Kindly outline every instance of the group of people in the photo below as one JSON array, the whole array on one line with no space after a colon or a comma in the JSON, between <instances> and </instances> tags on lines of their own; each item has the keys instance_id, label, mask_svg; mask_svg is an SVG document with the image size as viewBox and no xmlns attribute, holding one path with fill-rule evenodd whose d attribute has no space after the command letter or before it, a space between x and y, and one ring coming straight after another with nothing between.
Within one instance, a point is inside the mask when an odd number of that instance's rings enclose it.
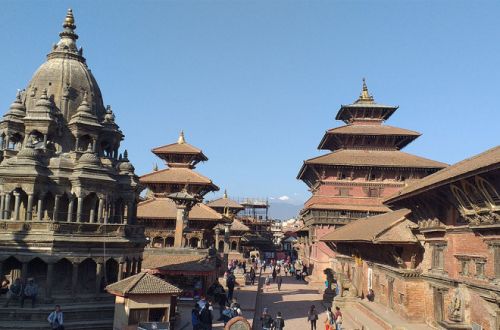
<instances>
[{"instance_id":1,"label":"group of people","mask_svg":"<svg viewBox=\"0 0 500 330\"><path fill-rule=\"evenodd\" d=\"M36 300L38 293L38 287L35 282L33 278L29 278L26 282L20 278L17 278L11 285L8 280L4 280L2 284L2 290L7 294L7 299L3 307L8 307L12 300L19 300L21 308L25 307L24 306L25 299L31 300L31 304L33 309L35 306Z\"/></svg>"},{"instance_id":2,"label":"group of people","mask_svg":"<svg viewBox=\"0 0 500 330\"><path fill-rule=\"evenodd\" d=\"M285 325L285 321L282 316L281 312L276 313L276 318L273 319L272 315L269 312L268 308L264 308L262 314L260 318L261 326L262 330L280 330L284 329ZM339 307L335 307L335 312L332 312L331 308L329 307L326 312L326 317L325 324L326 330L341 330L342 324L342 314ZM311 305L307 315L307 321L309 322L311 330L317 330L317 322L319 318L315 305Z\"/></svg>"}]
</instances>

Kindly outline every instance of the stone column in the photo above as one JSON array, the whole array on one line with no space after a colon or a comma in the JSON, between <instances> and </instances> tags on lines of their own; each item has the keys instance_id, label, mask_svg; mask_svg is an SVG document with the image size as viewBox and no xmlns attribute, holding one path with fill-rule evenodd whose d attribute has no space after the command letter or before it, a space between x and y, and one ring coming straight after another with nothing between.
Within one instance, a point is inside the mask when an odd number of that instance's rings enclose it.
<instances>
[{"instance_id":1,"label":"stone column","mask_svg":"<svg viewBox=\"0 0 500 330\"><path fill-rule=\"evenodd\" d=\"M53 276L54 264L53 262L49 262L47 265L47 269L46 288L46 298L47 300L51 300L52 296L52 290Z\"/></svg>"},{"instance_id":2,"label":"stone column","mask_svg":"<svg viewBox=\"0 0 500 330\"><path fill-rule=\"evenodd\" d=\"M4 212L4 219L10 219L10 207L11 197L11 193L7 193L5 197Z\"/></svg>"},{"instance_id":3,"label":"stone column","mask_svg":"<svg viewBox=\"0 0 500 330\"><path fill-rule=\"evenodd\" d=\"M44 196L43 195L39 195L38 203L37 208L37 217L38 221L42 221L43 217L43 200Z\"/></svg>"},{"instance_id":4,"label":"stone column","mask_svg":"<svg viewBox=\"0 0 500 330\"><path fill-rule=\"evenodd\" d=\"M78 286L78 268L79 264L78 262L74 262L73 264L72 275L72 292L73 296L76 296L78 292L77 284Z\"/></svg>"},{"instance_id":5,"label":"stone column","mask_svg":"<svg viewBox=\"0 0 500 330\"><path fill-rule=\"evenodd\" d=\"M102 223L103 221L103 216L104 200L103 198L99 198L98 209L97 222Z\"/></svg>"},{"instance_id":6,"label":"stone column","mask_svg":"<svg viewBox=\"0 0 500 330\"><path fill-rule=\"evenodd\" d=\"M67 221L68 222L72 222L73 220L73 216L74 202L75 198L70 196L69 202L68 204Z\"/></svg>"},{"instance_id":7,"label":"stone column","mask_svg":"<svg viewBox=\"0 0 500 330\"><path fill-rule=\"evenodd\" d=\"M97 262L96 265L96 290L95 292L97 296L101 291L101 287L103 275L103 263L101 262Z\"/></svg>"},{"instance_id":8,"label":"stone column","mask_svg":"<svg viewBox=\"0 0 500 330\"><path fill-rule=\"evenodd\" d=\"M183 246L183 240L184 234L183 236L184 223L185 211L186 211L185 207L181 205L177 205L177 211L175 229L174 243L174 247L179 248Z\"/></svg>"},{"instance_id":9,"label":"stone column","mask_svg":"<svg viewBox=\"0 0 500 330\"><path fill-rule=\"evenodd\" d=\"M82 217L83 201L83 197L78 197L77 200L77 219L76 219L78 223L82 222Z\"/></svg>"},{"instance_id":10,"label":"stone column","mask_svg":"<svg viewBox=\"0 0 500 330\"><path fill-rule=\"evenodd\" d=\"M135 258L132 262L131 273L131 275L135 275L137 271L137 261Z\"/></svg>"},{"instance_id":11,"label":"stone column","mask_svg":"<svg viewBox=\"0 0 500 330\"><path fill-rule=\"evenodd\" d=\"M220 230L221 229L217 228L215 230L215 245L214 247L217 252L219 252L218 246L219 242L219 238Z\"/></svg>"},{"instance_id":12,"label":"stone column","mask_svg":"<svg viewBox=\"0 0 500 330\"><path fill-rule=\"evenodd\" d=\"M5 195L6 194L2 193L0 195L0 219L4 219L4 215L5 201Z\"/></svg>"},{"instance_id":13,"label":"stone column","mask_svg":"<svg viewBox=\"0 0 500 330\"><path fill-rule=\"evenodd\" d=\"M14 220L19 220L20 197L20 193L18 192L14 192L15 199L14 212Z\"/></svg>"},{"instance_id":14,"label":"stone column","mask_svg":"<svg viewBox=\"0 0 500 330\"><path fill-rule=\"evenodd\" d=\"M138 259L137 262L137 273L140 273L142 269L142 259ZM1 263L0 265L0 272L1 270Z\"/></svg>"},{"instance_id":15,"label":"stone column","mask_svg":"<svg viewBox=\"0 0 500 330\"><path fill-rule=\"evenodd\" d=\"M122 260L120 263L119 261L118 277L118 281L122 280L123 278L124 268L123 270L124 266L124 262Z\"/></svg>"},{"instance_id":16,"label":"stone column","mask_svg":"<svg viewBox=\"0 0 500 330\"><path fill-rule=\"evenodd\" d=\"M131 273L131 261L129 260L127 260L126 263L125 278L129 277Z\"/></svg>"},{"instance_id":17,"label":"stone column","mask_svg":"<svg viewBox=\"0 0 500 330\"><path fill-rule=\"evenodd\" d=\"M60 202L61 195L55 195L54 206L53 214L52 219L54 221L58 221L58 215L60 204L59 206Z\"/></svg>"},{"instance_id":18,"label":"stone column","mask_svg":"<svg viewBox=\"0 0 500 330\"><path fill-rule=\"evenodd\" d=\"M96 201L95 199L92 203L90 211L90 215L89 220L90 223L94 223L96 222L95 219L95 211Z\"/></svg>"},{"instance_id":19,"label":"stone column","mask_svg":"<svg viewBox=\"0 0 500 330\"><path fill-rule=\"evenodd\" d=\"M21 277L24 280L26 280L28 273L28 262L22 262Z\"/></svg>"}]
</instances>

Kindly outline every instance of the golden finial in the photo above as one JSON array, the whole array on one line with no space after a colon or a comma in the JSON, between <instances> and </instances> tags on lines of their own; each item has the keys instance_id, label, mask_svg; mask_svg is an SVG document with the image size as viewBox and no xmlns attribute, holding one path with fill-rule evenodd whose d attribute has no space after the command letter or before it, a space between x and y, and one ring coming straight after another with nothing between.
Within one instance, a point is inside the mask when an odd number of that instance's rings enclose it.
<instances>
[{"instance_id":1,"label":"golden finial","mask_svg":"<svg viewBox=\"0 0 500 330\"><path fill-rule=\"evenodd\" d=\"M63 25L63 27L66 27L75 28L74 22L74 18L73 13L71 8L69 9L68 9Z\"/></svg>"},{"instance_id":2,"label":"golden finial","mask_svg":"<svg viewBox=\"0 0 500 330\"><path fill-rule=\"evenodd\" d=\"M228 198L227 191L225 188L223 198L227 199Z\"/></svg>"},{"instance_id":3,"label":"golden finial","mask_svg":"<svg viewBox=\"0 0 500 330\"><path fill-rule=\"evenodd\" d=\"M185 143L185 139L183 130L181 130L177 143L179 144L183 144Z\"/></svg>"},{"instance_id":4,"label":"golden finial","mask_svg":"<svg viewBox=\"0 0 500 330\"><path fill-rule=\"evenodd\" d=\"M158 165L156 162L153 167L153 171L158 171Z\"/></svg>"},{"instance_id":5,"label":"golden finial","mask_svg":"<svg viewBox=\"0 0 500 330\"><path fill-rule=\"evenodd\" d=\"M363 78L362 81L363 81L362 90L361 94L358 100L358 102L373 102L374 100L373 96L370 95L367 87L365 78Z\"/></svg>"}]
</instances>

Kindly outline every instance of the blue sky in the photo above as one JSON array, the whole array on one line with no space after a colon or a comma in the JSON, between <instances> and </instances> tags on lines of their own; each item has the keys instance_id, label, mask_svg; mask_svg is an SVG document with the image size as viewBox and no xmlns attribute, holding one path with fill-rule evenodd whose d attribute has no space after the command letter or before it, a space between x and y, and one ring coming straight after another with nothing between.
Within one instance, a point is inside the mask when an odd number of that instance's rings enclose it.
<instances>
[{"instance_id":1,"label":"blue sky","mask_svg":"<svg viewBox=\"0 0 500 330\"><path fill-rule=\"evenodd\" d=\"M370 91L380 103L399 105L400 109L386 124L420 131L423 135L404 150L405 151L451 164L498 144L500 135L500 55L500 1L173 1L3 1L0 13L0 106L5 113L14 98L16 88L24 88L58 37L67 7L73 8L77 29L87 62L99 83L106 104L112 105L120 125L126 136L123 147L127 149L139 175L150 171L156 162L163 166L149 150L154 147L176 141L179 131L183 128L188 142L203 149L210 161L198 166L198 171L210 177L232 196L276 197L289 196L289 202L300 203L309 197L306 185L295 179L304 159L322 154L316 148L325 130L341 125L333 119L340 105L354 101L359 95L362 77L366 77Z\"/></svg>"}]
</instances>

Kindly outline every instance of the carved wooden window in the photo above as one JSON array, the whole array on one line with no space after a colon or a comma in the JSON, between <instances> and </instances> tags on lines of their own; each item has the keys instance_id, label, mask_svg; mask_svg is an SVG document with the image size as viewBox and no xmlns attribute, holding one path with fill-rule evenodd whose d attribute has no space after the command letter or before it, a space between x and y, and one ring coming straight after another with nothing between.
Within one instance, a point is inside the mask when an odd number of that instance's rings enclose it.
<instances>
[{"instance_id":1,"label":"carved wooden window","mask_svg":"<svg viewBox=\"0 0 500 330\"><path fill-rule=\"evenodd\" d=\"M480 278L484 278L485 276L484 272L485 270L485 264L486 260L484 259L476 259L475 262L476 273L476 277Z\"/></svg>"},{"instance_id":2,"label":"carved wooden window","mask_svg":"<svg viewBox=\"0 0 500 330\"><path fill-rule=\"evenodd\" d=\"M343 196L345 197L350 196L350 189L348 188L339 188L339 196Z\"/></svg>"},{"instance_id":3,"label":"carved wooden window","mask_svg":"<svg viewBox=\"0 0 500 330\"><path fill-rule=\"evenodd\" d=\"M469 274L469 260L461 260L461 275L464 276L468 276Z\"/></svg>"},{"instance_id":4,"label":"carved wooden window","mask_svg":"<svg viewBox=\"0 0 500 330\"><path fill-rule=\"evenodd\" d=\"M444 269L444 250L446 246L446 245L437 244L433 246L432 253L432 270L439 271L443 271Z\"/></svg>"}]
</instances>

